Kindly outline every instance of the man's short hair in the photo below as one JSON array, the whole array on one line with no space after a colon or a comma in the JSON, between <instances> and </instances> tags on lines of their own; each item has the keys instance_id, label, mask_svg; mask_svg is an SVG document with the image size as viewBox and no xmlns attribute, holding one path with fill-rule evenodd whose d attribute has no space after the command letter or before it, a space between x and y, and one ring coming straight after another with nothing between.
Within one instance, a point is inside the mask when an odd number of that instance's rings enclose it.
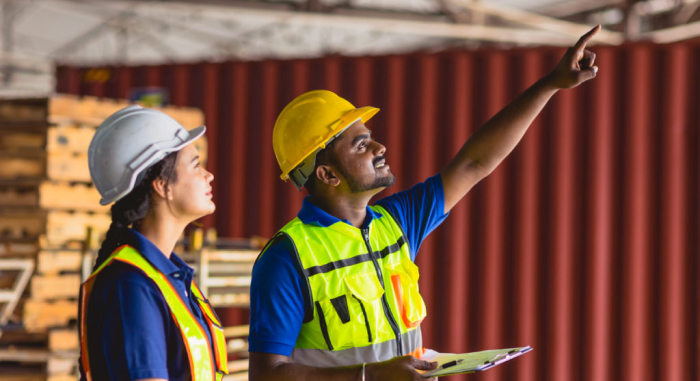
<instances>
[{"instance_id":1,"label":"man's short hair","mask_svg":"<svg viewBox=\"0 0 700 381\"><path fill-rule=\"evenodd\" d=\"M335 143L340 139L334 139L323 149L319 151L316 155L314 169L313 171L305 183L304 186L309 192L311 195L315 191L317 178L316 173L317 168L322 165L332 165L336 163L336 159L334 154L329 151L333 149Z\"/></svg>"}]
</instances>

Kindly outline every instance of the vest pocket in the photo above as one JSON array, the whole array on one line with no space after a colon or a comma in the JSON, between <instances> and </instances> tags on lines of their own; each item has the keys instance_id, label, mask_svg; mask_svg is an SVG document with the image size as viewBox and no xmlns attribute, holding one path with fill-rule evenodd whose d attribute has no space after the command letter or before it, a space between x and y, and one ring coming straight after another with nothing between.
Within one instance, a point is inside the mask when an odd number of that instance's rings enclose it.
<instances>
[{"instance_id":1,"label":"vest pocket","mask_svg":"<svg viewBox=\"0 0 700 381\"><path fill-rule=\"evenodd\" d=\"M413 328L418 326L426 316L426 309L425 304L419 292L418 283L419 275L417 266L408 259L404 259L396 266L391 269L390 274L391 284L396 304L402 320L406 328Z\"/></svg>"},{"instance_id":2,"label":"vest pocket","mask_svg":"<svg viewBox=\"0 0 700 381\"><path fill-rule=\"evenodd\" d=\"M372 341L372 336L371 329L370 325L365 306L364 307L363 302L354 295L353 294L353 298L355 298L359 304L365 320L366 330L367 328L368 342L371 343Z\"/></svg>"},{"instance_id":3,"label":"vest pocket","mask_svg":"<svg viewBox=\"0 0 700 381\"><path fill-rule=\"evenodd\" d=\"M331 342L330 337L329 331L324 312L319 301L316 301L315 304L317 311L319 319L320 327L323 337L329 350L333 350L334 348Z\"/></svg>"},{"instance_id":4,"label":"vest pocket","mask_svg":"<svg viewBox=\"0 0 700 381\"><path fill-rule=\"evenodd\" d=\"M322 346L324 342L328 350L339 350L356 347L363 347L369 345L378 340L382 341L393 337L393 332L389 327L383 312L382 299L384 292L375 271L363 273L349 275L339 281L343 283L335 290L336 294L332 294L326 299L317 300L315 304L316 314L318 318L317 327L320 331L317 337L318 344ZM338 292L343 294L336 297Z\"/></svg>"},{"instance_id":5,"label":"vest pocket","mask_svg":"<svg viewBox=\"0 0 700 381\"><path fill-rule=\"evenodd\" d=\"M384 311L382 302L382 298L384 291L375 272L370 272L345 276L344 281L348 290L355 302L350 304L351 313L354 324L354 335L357 337L356 342L361 345L366 345L376 341L381 342L394 337L393 331L388 324Z\"/></svg>"}]
</instances>

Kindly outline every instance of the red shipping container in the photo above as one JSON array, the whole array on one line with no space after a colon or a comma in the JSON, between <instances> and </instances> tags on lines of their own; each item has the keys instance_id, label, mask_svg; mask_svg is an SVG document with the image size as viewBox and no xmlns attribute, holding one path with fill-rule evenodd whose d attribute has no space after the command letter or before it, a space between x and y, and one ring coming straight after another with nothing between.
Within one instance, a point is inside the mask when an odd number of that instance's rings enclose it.
<instances>
[{"instance_id":1,"label":"red shipping container","mask_svg":"<svg viewBox=\"0 0 700 381\"><path fill-rule=\"evenodd\" d=\"M642 44L619 47L592 47L600 69L597 78L577 88L558 93L533 124L521 143L493 174L476 187L454 209L447 221L423 243L417 262L421 269L421 289L430 313L423 324L426 346L445 352L461 352L529 345L535 350L518 359L478 375L454 376L451 380L687 381L700 379L700 263L699 259L700 171L700 77L697 67L700 50L696 44L652 45ZM374 57L331 57L307 60L211 63L131 67L108 67L109 81L89 84L84 79L89 68L60 67L57 71L58 92L124 99L133 87L158 86L168 89L173 105L201 107L206 114L217 212L209 222L227 237L270 236L296 215L304 195L279 179L279 171L272 151L271 134L276 117L287 102L308 89L331 89L358 106L371 105L382 109L368 125L387 148L387 158L398 180L387 192L400 191L440 171L474 131L524 89L554 67L563 50L549 49L457 51ZM245 311L227 315L228 324L246 322Z\"/></svg>"}]
</instances>

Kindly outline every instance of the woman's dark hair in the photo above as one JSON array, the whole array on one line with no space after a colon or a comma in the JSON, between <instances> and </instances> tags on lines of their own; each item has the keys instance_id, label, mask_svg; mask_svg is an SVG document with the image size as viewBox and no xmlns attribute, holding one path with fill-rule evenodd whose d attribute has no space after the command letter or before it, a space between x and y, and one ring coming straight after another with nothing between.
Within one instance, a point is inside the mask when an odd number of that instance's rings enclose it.
<instances>
[{"instance_id":1,"label":"woman's dark hair","mask_svg":"<svg viewBox=\"0 0 700 381\"><path fill-rule=\"evenodd\" d=\"M134 237L128 230L129 225L138 226L149 210L150 206L152 186L152 182L157 179L165 179L167 183L173 182L177 180L176 175L174 170L178 152L173 152L146 170L142 180L137 184L131 192L113 204L111 208L111 213L112 221L108 231L99 251L98 255L93 271L98 267L119 247L126 244L133 245Z\"/></svg>"}]
</instances>

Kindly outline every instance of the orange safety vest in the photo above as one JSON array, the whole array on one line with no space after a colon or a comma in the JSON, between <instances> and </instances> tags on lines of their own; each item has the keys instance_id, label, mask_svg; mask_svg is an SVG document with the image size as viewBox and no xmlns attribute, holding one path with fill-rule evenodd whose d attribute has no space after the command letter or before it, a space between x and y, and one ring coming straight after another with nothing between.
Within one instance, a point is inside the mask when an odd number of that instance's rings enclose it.
<instances>
[{"instance_id":1,"label":"orange safety vest","mask_svg":"<svg viewBox=\"0 0 700 381\"><path fill-rule=\"evenodd\" d=\"M209 326L214 344L214 358L212 358L212 352L209 340L204 328L193 315L186 304L164 275L142 256L137 250L125 244L114 251L106 261L97 268L83 284L80 304L81 312L81 330L80 334L81 348L81 360L86 377L88 381L93 381L90 367L87 334L87 307L95 280L100 271L115 260L123 262L134 266L155 282L162 293L169 307L174 320L181 332L188 354L191 373L193 381L221 381L224 374L228 374L226 343L222 326L213 309L196 284L192 282L191 291L196 298Z\"/></svg>"}]
</instances>

